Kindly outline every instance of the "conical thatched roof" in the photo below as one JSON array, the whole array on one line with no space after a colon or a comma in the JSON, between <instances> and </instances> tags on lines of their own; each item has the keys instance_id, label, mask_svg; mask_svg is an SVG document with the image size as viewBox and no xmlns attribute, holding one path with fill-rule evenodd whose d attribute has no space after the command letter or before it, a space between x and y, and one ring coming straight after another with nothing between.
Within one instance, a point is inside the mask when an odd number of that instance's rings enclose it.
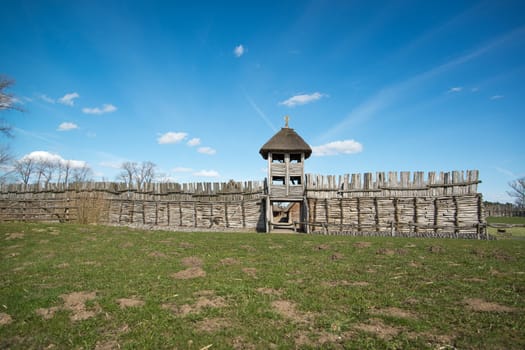
<instances>
[{"instance_id":1,"label":"conical thatched roof","mask_svg":"<svg viewBox=\"0 0 525 350\"><path fill-rule=\"evenodd\" d=\"M264 159L268 159L268 153L272 152L295 153L293 152L301 153L305 153L305 159L311 155L312 151L310 147L292 128L284 127L278 132L267 142L262 146L259 152L263 157Z\"/></svg>"}]
</instances>

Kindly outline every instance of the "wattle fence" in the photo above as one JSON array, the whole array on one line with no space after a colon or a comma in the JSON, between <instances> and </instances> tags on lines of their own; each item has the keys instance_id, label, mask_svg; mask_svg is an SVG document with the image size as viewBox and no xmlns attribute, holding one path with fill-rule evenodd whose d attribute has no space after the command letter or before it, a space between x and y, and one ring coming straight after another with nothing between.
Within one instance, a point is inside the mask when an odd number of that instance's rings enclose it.
<instances>
[{"instance_id":1,"label":"wattle fence","mask_svg":"<svg viewBox=\"0 0 525 350\"><path fill-rule=\"evenodd\" d=\"M267 185L265 181L253 181L239 182L231 181L224 183L157 183L147 184L139 190L120 183L95 182L70 184L51 184L47 186L14 184L0 186L0 221L44 221L134 225L186 230L222 230L265 231ZM482 238L486 235L485 212L481 193L477 193L478 170L434 173L408 172L371 173L336 176L306 174L303 209L306 213L307 221L300 224L310 233L331 234Z\"/></svg>"}]
</instances>

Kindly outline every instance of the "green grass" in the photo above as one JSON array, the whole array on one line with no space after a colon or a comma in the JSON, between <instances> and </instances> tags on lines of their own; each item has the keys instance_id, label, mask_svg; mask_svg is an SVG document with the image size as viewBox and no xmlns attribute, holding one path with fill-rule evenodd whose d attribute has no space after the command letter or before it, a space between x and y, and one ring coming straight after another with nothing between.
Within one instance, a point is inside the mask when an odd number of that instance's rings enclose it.
<instances>
[{"instance_id":1,"label":"green grass","mask_svg":"<svg viewBox=\"0 0 525 350\"><path fill-rule=\"evenodd\" d=\"M488 227L488 233L498 238L512 238L525 239L525 227L514 227L504 228L506 233L499 233L498 228L492 227ZM487 224L502 224L521 225L525 225L525 217L487 217Z\"/></svg>"},{"instance_id":2,"label":"green grass","mask_svg":"<svg viewBox=\"0 0 525 350\"><path fill-rule=\"evenodd\" d=\"M525 241L500 240L496 241L444 240L240 233L183 233L133 230L129 228L56 224L1 224L0 229L0 348L25 349L76 349L113 348L134 349L201 349L209 345L211 349L259 349L278 348L433 349L440 348L481 349L525 349ZM206 276L190 279L175 279L173 274L188 268L184 263L189 256L206 272ZM96 293L94 298L78 304L67 304L64 299L76 292ZM118 301L122 297L144 302L141 306L121 308ZM92 312L85 319L73 321L72 317L79 317L79 311ZM48 320L36 312L46 308L52 315Z\"/></svg>"}]
</instances>

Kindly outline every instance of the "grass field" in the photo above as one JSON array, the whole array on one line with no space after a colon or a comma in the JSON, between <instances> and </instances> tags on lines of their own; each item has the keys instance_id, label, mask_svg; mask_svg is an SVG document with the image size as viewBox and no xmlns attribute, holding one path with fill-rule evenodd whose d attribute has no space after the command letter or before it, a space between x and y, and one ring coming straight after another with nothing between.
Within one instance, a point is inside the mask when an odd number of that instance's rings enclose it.
<instances>
[{"instance_id":1,"label":"grass field","mask_svg":"<svg viewBox=\"0 0 525 350\"><path fill-rule=\"evenodd\" d=\"M129 228L56 224L1 224L0 229L0 348L27 349L283 349L291 348L420 349L525 349L525 241L513 240L481 241L412 239L241 233L183 233L133 230Z\"/></svg>"},{"instance_id":2,"label":"grass field","mask_svg":"<svg viewBox=\"0 0 525 350\"><path fill-rule=\"evenodd\" d=\"M514 227L504 228L506 233L498 233L497 231L498 229L494 227L488 227L488 233L498 238L512 238L525 239L525 227ZM525 217L487 217L487 224L496 224L519 225L525 225Z\"/></svg>"}]
</instances>

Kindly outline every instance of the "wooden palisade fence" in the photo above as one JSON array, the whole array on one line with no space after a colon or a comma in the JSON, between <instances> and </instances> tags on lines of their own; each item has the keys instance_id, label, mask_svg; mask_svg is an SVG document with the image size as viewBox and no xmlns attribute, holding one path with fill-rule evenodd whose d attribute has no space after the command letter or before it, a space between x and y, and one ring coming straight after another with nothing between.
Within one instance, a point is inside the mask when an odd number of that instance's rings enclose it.
<instances>
[{"instance_id":1,"label":"wooden palisade fence","mask_svg":"<svg viewBox=\"0 0 525 350\"><path fill-rule=\"evenodd\" d=\"M153 226L174 229L196 229L265 231L265 198L267 194L267 184L261 181L233 182L224 183L158 183L148 184L139 191L120 183L103 183L99 182L64 185L4 185L0 187L0 221L49 221ZM382 173L349 174L337 177L306 174L303 209L307 212L307 221L301 224L311 233L342 234L480 238L485 234L485 215L481 193L477 193L478 170L462 172L458 171L426 174L420 172Z\"/></svg>"}]
</instances>

